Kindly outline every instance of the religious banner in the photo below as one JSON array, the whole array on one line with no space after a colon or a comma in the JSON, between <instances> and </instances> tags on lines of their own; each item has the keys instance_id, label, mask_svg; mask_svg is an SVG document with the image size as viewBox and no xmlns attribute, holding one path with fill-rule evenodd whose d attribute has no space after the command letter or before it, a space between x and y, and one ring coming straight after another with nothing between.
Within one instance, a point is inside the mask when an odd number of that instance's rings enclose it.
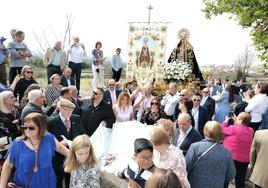
<instances>
[{"instance_id":1,"label":"religious banner","mask_svg":"<svg viewBox=\"0 0 268 188\"><path fill-rule=\"evenodd\" d=\"M154 82L161 82L163 79L163 67L165 60L166 39L167 27L167 23L159 22L147 22L143 23L130 23L129 29L128 46L128 62L126 74L126 80L131 82L134 78L140 87L147 87Z\"/></svg>"}]
</instances>

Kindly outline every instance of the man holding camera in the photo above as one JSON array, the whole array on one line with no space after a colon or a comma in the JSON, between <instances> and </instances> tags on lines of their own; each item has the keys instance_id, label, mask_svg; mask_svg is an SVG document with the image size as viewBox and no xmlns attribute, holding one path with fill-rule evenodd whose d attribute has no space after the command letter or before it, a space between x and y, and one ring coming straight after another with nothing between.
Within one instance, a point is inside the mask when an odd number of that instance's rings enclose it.
<instances>
[{"instance_id":1,"label":"man holding camera","mask_svg":"<svg viewBox=\"0 0 268 188\"><path fill-rule=\"evenodd\" d=\"M86 55L85 47L83 44L79 43L79 36L78 38L77 36L73 38L73 42L68 51L69 59L69 66L72 70L72 75L73 79L75 77L76 82L76 86L78 90L79 93L80 89L80 80L82 68L82 63Z\"/></svg>"}]
</instances>

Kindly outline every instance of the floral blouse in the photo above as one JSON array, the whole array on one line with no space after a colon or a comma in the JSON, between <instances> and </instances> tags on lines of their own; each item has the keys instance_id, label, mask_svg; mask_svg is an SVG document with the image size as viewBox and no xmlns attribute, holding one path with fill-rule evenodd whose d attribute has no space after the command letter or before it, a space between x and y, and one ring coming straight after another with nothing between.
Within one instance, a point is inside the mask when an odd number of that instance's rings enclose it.
<instances>
[{"instance_id":1,"label":"floral blouse","mask_svg":"<svg viewBox=\"0 0 268 188\"><path fill-rule=\"evenodd\" d=\"M190 185L187 178L186 164L184 156L181 150L177 147L171 144L167 150L163 155L160 155L160 153L158 151L154 150L154 163L157 167L167 169L171 169L178 177L179 178L183 188L190 188Z\"/></svg>"},{"instance_id":2,"label":"floral blouse","mask_svg":"<svg viewBox=\"0 0 268 188\"><path fill-rule=\"evenodd\" d=\"M77 169L72 171L71 173L70 184L70 188L100 188L100 168L96 165L92 167L87 167L83 165L82 165L77 168Z\"/></svg>"}]
</instances>

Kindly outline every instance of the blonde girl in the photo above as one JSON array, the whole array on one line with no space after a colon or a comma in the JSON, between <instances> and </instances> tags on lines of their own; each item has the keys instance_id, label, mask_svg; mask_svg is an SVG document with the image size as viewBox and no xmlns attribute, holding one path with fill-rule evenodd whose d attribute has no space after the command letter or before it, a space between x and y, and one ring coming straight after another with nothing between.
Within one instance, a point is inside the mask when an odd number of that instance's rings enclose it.
<instances>
[{"instance_id":1,"label":"blonde girl","mask_svg":"<svg viewBox=\"0 0 268 188\"><path fill-rule=\"evenodd\" d=\"M65 171L71 173L70 186L70 188L100 188L100 171L93 147L88 136L84 134L85 135L80 135L76 137L73 141L69 154L64 164L65 166Z\"/></svg>"}]
</instances>

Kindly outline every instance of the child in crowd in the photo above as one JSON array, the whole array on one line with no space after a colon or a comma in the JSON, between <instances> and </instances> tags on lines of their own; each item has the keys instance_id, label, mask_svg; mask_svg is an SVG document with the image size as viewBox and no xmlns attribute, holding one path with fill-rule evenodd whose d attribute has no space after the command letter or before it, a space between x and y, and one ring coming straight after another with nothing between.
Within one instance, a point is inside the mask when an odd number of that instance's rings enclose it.
<instances>
[{"instance_id":1,"label":"child in crowd","mask_svg":"<svg viewBox=\"0 0 268 188\"><path fill-rule=\"evenodd\" d=\"M93 147L88 136L84 134L85 135L80 135L76 137L73 141L69 154L66 161L65 162L65 171L71 173L70 186L70 188L100 188L100 170L94 151Z\"/></svg>"}]
</instances>

